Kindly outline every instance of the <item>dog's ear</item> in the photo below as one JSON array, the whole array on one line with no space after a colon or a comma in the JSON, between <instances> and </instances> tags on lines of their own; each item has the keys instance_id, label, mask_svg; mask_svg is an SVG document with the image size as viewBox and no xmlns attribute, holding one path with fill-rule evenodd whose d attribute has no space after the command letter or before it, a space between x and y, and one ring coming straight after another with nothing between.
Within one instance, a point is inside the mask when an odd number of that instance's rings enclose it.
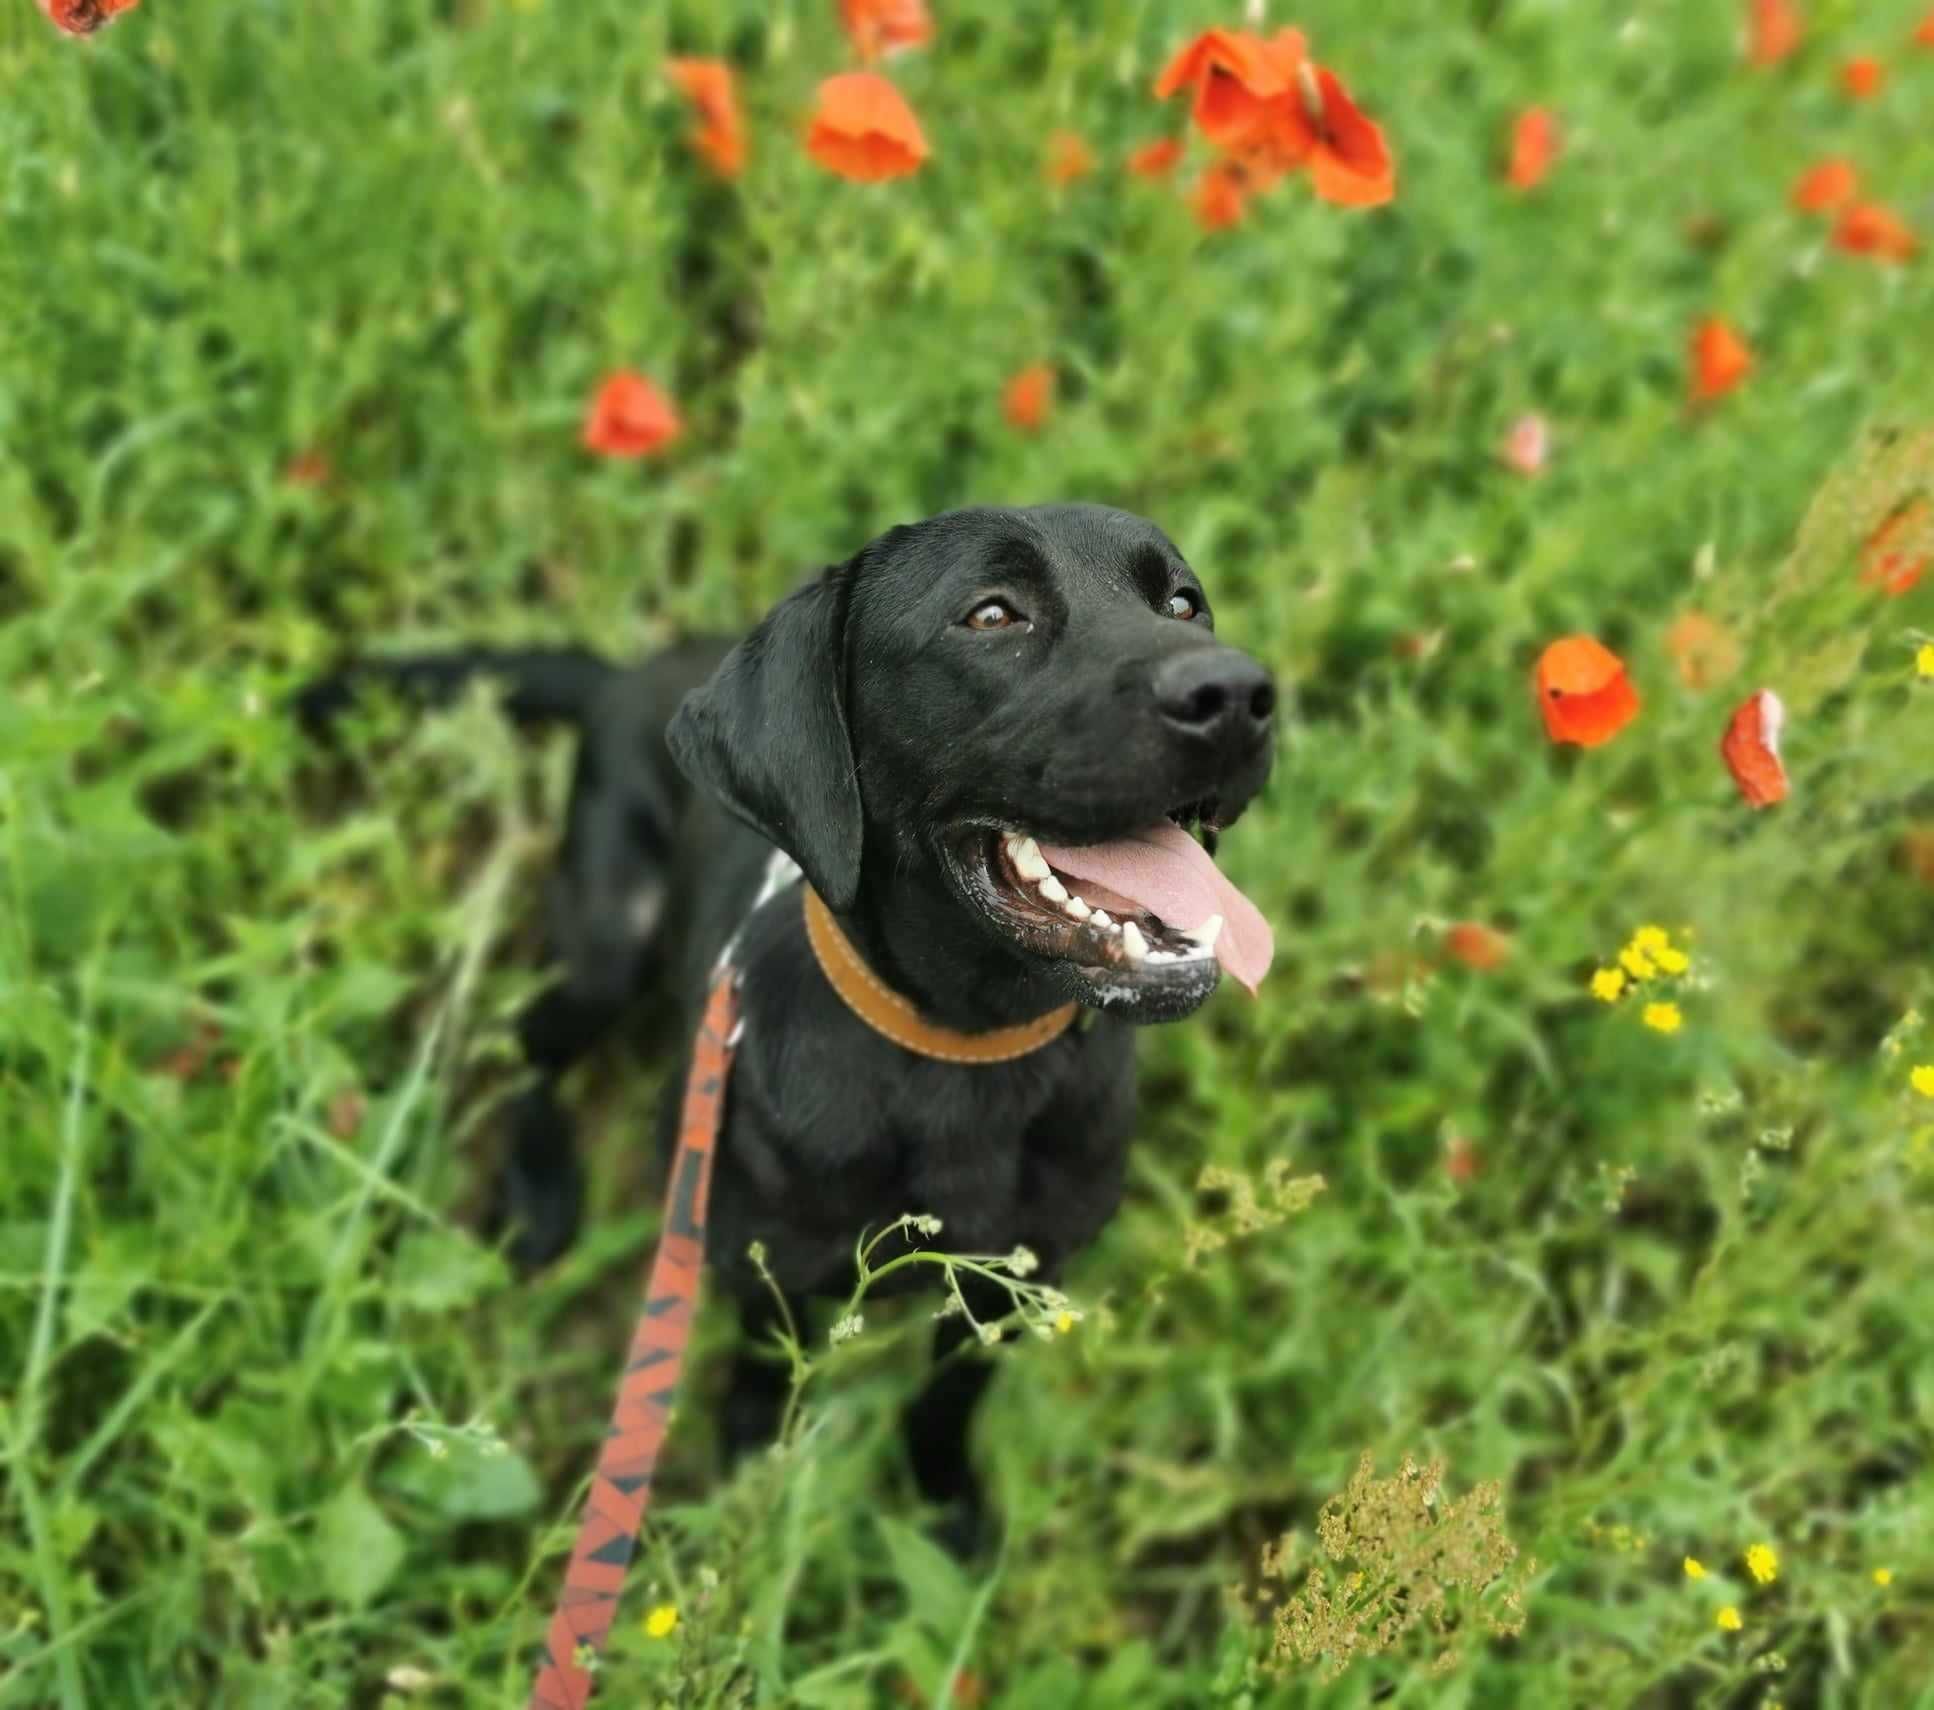
<instances>
[{"instance_id":1,"label":"dog's ear","mask_svg":"<svg viewBox=\"0 0 1934 1710\"><path fill-rule=\"evenodd\" d=\"M861 802L843 701L843 573L835 568L783 601L724 659L709 682L686 697L665 733L673 759L688 778L713 792L736 816L794 858L813 887L835 912L849 908L857 894L862 842Z\"/></svg>"}]
</instances>

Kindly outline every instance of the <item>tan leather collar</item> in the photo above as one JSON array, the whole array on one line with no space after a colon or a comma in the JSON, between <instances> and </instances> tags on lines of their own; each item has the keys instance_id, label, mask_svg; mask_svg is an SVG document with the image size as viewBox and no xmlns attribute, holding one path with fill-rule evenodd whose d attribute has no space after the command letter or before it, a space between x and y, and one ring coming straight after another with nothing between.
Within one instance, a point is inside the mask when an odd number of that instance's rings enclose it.
<instances>
[{"instance_id":1,"label":"tan leather collar","mask_svg":"<svg viewBox=\"0 0 1934 1710\"><path fill-rule=\"evenodd\" d=\"M959 1064L991 1064L1010 1061L1032 1053L1059 1037L1075 1019L1078 1007L1073 1002L1024 1024L975 1033L950 1030L925 1021L912 1003L882 982L844 935L828 907L810 886L802 884L807 936L823 974L850 1010L877 1033L910 1052L935 1060Z\"/></svg>"}]
</instances>

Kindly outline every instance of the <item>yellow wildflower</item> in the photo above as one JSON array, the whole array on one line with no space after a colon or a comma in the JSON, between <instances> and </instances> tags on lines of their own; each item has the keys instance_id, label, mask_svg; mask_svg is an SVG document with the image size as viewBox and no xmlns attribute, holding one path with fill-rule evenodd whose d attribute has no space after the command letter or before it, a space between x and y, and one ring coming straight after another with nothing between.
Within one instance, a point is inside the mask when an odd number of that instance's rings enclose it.
<instances>
[{"instance_id":1,"label":"yellow wildflower","mask_svg":"<svg viewBox=\"0 0 1934 1710\"><path fill-rule=\"evenodd\" d=\"M1629 945L1620 953L1619 962L1634 980L1643 981L1649 979L1657 972L1656 966L1649 956L1635 945Z\"/></svg>"},{"instance_id":2,"label":"yellow wildflower","mask_svg":"<svg viewBox=\"0 0 1934 1710\"><path fill-rule=\"evenodd\" d=\"M651 1609L644 1619L643 1629L647 1637L655 1640L667 1638L677 1629L680 1617L676 1606L672 1604L662 1604Z\"/></svg>"},{"instance_id":3,"label":"yellow wildflower","mask_svg":"<svg viewBox=\"0 0 1934 1710\"><path fill-rule=\"evenodd\" d=\"M1677 1033L1683 1023L1683 1017L1678 1005L1667 1002L1647 1004L1642 1014L1642 1020L1647 1027L1665 1034Z\"/></svg>"},{"instance_id":4,"label":"yellow wildflower","mask_svg":"<svg viewBox=\"0 0 1934 1710\"><path fill-rule=\"evenodd\" d=\"M1934 1098L1934 1064L1924 1064L1915 1067L1910 1073L1910 1083L1914 1091L1929 1098Z\"/></svg>"},{"instance_id":5,"label":"yellow wildflower","mask_svg":"<svg viewBox=\"0 0 1934 1710\"><path fill-rule=\"evenodd\" d=\"M1589 986L1593 996L1606 1003L1616 1002L1626 986L1626 975L1618 968L1600 968L1593 975Z\"/></svg>"},{"instance_id":6,"label":"yellow wildflower","mask_svg":"<svg viewBox=\"0 0 1934 1710\"><path fill-rule=\"evenodd\" d=\"M1074 1316L1071 1312L1064 1310L1057 1314L1054 1320L1054 1327L1058 1333L1067 1334L1073 1330L1076 1321Z\"/></svg>"},{"instance_id":7,"label":"yellow wildflower","mask_svg":"<svg viewBox=\"0 0 1934 1710\"><path fill-rule=\"evenodd\" d=\"M1758 1584L1770 1584L1778 1577L1778 1557L1771 1545L1762 1543L1748 1547L1744 1555L1745 1566Z\"/></svg>"},{"instance_id":8,"label":"yellow wildflower","mask_svg":"<svg viewBox=\"0 0 1934 1710\"><path fill-rule=\"evenodd\" d=\"M1629 948L1641 955L1656 957L1671 947L1668 933L1662 928L1655 925L1648 925L1640 928L1634 933Z\"/></svg>"},{"instance_id":9,"label":"yellow wildflower","mask_svg":"<svg viewBox=\"0 0 1934 1710\"><path fill-rule=\"evenodd\" d=\"M1684 1572L1689 1579L1697 1580L1705 1578L1708 1571L1703 1564L1689 1555L1684 1558L1683 1565Z\"/></svg>"},{"instance_id":10,"label":"yellow wildflower","mask_svg":"<svg viewBox=\"0 0 1934 1710\"><path fill-rule=\"evenodd\" d=\"M1685 953L1669 946L1655 952L1654 957L1658 967L1665 974L1675 976L1684 974L1689 968L1689 959Z\"/></svg>"},{"instance_id":11,"label":"yellow wildflower","mask_svg":"<svg viewBox=\"0 0 1934 1710\"><path fill-rule=\"evenodd\" d=\"M1924 678L1934 678L1934 642L1921 644L1916 654L1916 668L1918 675Z\"/></svg>"},{"instance_id":12,"label":"yellow wildflower","mask_svg":"<svg viewBox=\"0 0 1934 1710\"><path fill-rule=\"evenodd\" d=\"M1716 1612L1715 1619L1718 1628L1728 1632L1737 1632L1743 1629L1743 1621L1738 1607L1731 1605L1724 1605Z\"/></svg>"},{"instance_id":13,"label":"yellow wildflower","mask_svg":"<svg viewBox=\"0 0 1934 1710\"><path fill-rule=\"evenodd\" d=\"M1876 1586L1884 1588L1891 1585L1893 1578L1893 1572L1890 1568L1882 1567L1874 1569L1872 1575L1873 1582Z\"/></svg>"}]
</instances>

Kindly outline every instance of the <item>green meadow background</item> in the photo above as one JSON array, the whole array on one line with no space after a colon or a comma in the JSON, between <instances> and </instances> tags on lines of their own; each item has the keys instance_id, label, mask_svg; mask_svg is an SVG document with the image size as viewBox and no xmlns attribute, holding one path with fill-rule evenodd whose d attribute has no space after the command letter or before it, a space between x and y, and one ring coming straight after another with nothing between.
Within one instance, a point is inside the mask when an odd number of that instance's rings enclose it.
<instances>
[{"instance_id":1,"label":"green meadow background","mask_svg":"<svg viewBox=\"0 0 1934 1710\"><path fill-rule=\"evenodd\" d=\"M936 45L891 63L934 149L917 178L871 189L826 177L797 143L815 82L849 63L830 0L150 0L87 43L6 0L0 61L0 1707L517 1705L557 1580L656 1227L644 1150L659 1072L611 1051L572 1088L595 1153L590 1231L555 1270L522 1282L477 1234L569 747L516 742L482 696L435 718L373 714L337 761L306 751L279 706L305 674L358 647L577 639L632 655L696 626L745 625L798 577L894 523L974 500L1096 499L1157 518L1208 579L1224 633L1271 662L1293 704L1271 793L1224 841L1223 862L1275 921L1280 956L1258 1003L1236 991L1142 1044L1144 1111L1127 1208L1069 1278L1080 1326L1006 1349L977 1442L1009 1524L999 1557L965 1572L927 1543L894 1423L921 1370L926 1309L880 1307L835 1357L819 1325L797 1433L780 1453L727 1477L710 1426L731 1325L710 1315L599 1701L655 1707L989 1705L1008 1709L1934 1705L1934 1108L1908 1081L1934 1054L1934 690L1913 664L1934 626L1934 575L1898 601L1859 585L1860 542L1934 468L1904 435L1934 419L1931 269L1843 257L1785 199L1802 168L1839 153L1923 236L1934 236L1934 53L1911 44L1916 4L1817 0L1793 60L1747 70L1738 7L1685 0L1312 0L1289 14L1387 131L1400 167L1393 206L1352 213L1288 184L1208 238L1173 185L1127 176L1126 152L1185 123L1148 93L1165 55L1237 0L939 1ZM1603 750L1551 749L1527 688L1538 649L1592 632L1627 660L1643 716ZM1524 1630L1492 1639L1505 1585L1449 1590L1453 1622L1374 1651L1374 1621L1425 1610L1456 1566L1428 1522L1495 1480ZM1316 1520L1368 1451L1380 1476L1441 1459L1444 1491L1390 1561L1327 1558ZM673 51L725 54L739 68L754 153L740 182L708 177L661 65ZM631 365L677 398L688 432L659 460L600 462L577 439L595 384ZM1787 698L1792 800L1753 815L1715 753L1732 706L1760 685ZM1588 996L1586 980L1647 923L1690 949L1676 1035ZM1686 336L1702 314L1729 316L1757 355L1748 384L1706 412L1685 408ZM1562 115L1568 152L1534 195L1499 182L1508 121L1532 102ZM1335 1677L1279 1649L1274 1615L1317 1567L1331 1575ZM1688 688L1665 639L1688 609L1726 626L1741 656L1726 682ZM1035 360L1058 370L1057 410L1033 437L1002 421L1002 383ZM1496 447L1525 410L1553 424L1547 474L1512 474ZM1450 921L1508 933L1509 960L1479 972L1444 954ZM1086 138L1099 169L1064 189L1043 181L1048 136ZM1870 51L1892 72L1880 99L1848 101L1837 67ZM1778 1552L1770 1586L1741 1564L1752 1543Z\"/></svg>"}]
</instances>

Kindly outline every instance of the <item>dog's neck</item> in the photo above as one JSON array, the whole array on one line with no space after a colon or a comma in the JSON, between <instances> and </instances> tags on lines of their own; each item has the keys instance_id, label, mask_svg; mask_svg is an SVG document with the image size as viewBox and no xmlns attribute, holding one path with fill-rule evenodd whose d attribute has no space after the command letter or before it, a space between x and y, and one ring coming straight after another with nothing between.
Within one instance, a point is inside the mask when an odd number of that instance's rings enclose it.
<instances>
[{"instance_id":1,"label":"dog's neck","mask_svg":"<svg viewBox=\"0 0 1934 1710\"><path fill-rule=\"evenodd\" d=\"M977 1032L1029 1022L1064 1004L1067 998L1014 952L990 940L967 915L964 906L929 867L896 868L889 859L871 863L854 908L838 916L840 927L877 977L914 1005L927 1021L965 1032Z\"/></svg>"}]
</instances>

